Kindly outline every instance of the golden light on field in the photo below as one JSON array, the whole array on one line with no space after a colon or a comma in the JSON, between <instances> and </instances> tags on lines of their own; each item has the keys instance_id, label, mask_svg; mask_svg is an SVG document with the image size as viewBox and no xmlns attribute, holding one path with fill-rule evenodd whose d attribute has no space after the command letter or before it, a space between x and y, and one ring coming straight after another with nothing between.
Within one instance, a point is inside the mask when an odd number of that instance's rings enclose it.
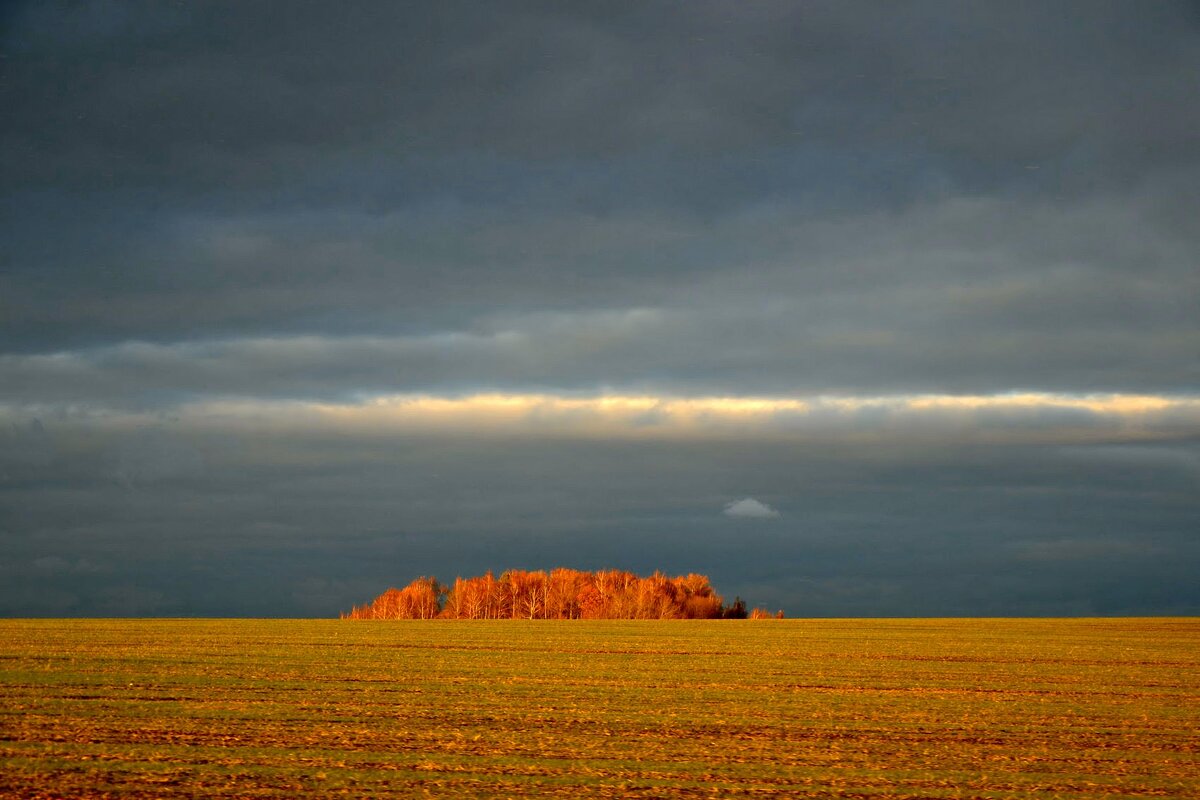
<instances>
[{"instance_id":1,"label":"golden light on field","mask_svg":"<svg viewBox=\"0 0 1200 800\"><path fill-rule=\"evenodd\" d=\"M1029 799L1197 796L1199 623L1187 618L979 620L920 620L471 620L0 620L0 649L8 679L0 684L0 795L7 797L536 797L980 798Z\"/></svg>"}]
</instances>

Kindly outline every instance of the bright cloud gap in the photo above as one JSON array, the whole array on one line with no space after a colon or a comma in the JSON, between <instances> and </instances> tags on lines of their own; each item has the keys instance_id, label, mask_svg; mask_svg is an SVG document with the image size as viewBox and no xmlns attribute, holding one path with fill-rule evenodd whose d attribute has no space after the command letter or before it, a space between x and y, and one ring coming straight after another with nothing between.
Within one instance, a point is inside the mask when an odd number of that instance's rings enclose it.
<instances>
[{"instance_id":1,"label":"bright cloud gap","mask_svg":"<svg viewBox=\"0 0 1200 800\"><path fill-rule=\"evenodd\" d=\"M743 397L694 397L608 394L591 396L556 394L489 393L460 396L417 394L375 396L355 402L335 403L293 400L227 399L197 401L176 407L171 415L178 425L200 429L236 428L330 430L346 432L453 433L586 436L683 437L757 436L817 438L831 434L841 437L889 435L1054 440L1174 438L1200 433L1200 397L1121 394L1076 395L1027 392L991 395L926 394L873 396ZM74 406L69 409L0 405L0 415L12 421L47 415L67 424L73 419L91 425L104 422L116 428L147 425L153 415Z\"/></svg>"}]
</instances>

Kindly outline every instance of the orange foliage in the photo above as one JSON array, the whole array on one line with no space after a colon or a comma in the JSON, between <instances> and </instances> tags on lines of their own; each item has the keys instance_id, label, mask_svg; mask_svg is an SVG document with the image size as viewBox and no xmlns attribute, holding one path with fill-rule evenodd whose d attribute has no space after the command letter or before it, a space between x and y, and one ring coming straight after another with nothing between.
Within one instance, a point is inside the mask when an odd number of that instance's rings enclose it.
<instances>
[{"instance_id":1,"label":"orange foliage","mask_svg":"<svg viewBox=\"0 0 1200 800\"><path fill-rule=\"evenodd\" d=\"M452 586L444 587L433 578L420 577L402 589L391 588L371 602L341 615L343 619L427 619L437 617L453 619L710 619L730 616L721 598L712 587L707 576L695 574L673 577L657 572L645 578L620 570L582 571L558 567L549 573L542 571L509 570L497 578L490 572L478 577L456 578Z\"/></svg>"},{"instance_id":2,"label":"orange foliage","mask_svg":"<svg viewBox=\"0 0 1200 800\"><path fill-rule=\"evenodd\" d=\"M390 588L369 604L355 607L347 614L343 614L341 618L352 619L430 619L438 616L441 612L441 602L445 591L434 578L419 577L403 589Z\"/></svg>"}]
</instances>

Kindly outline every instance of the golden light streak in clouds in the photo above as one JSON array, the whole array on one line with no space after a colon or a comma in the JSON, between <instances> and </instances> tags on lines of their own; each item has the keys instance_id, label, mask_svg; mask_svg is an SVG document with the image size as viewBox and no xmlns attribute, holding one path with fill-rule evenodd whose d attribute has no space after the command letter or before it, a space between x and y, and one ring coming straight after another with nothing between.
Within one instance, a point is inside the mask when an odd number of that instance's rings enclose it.
<instances>
[{"instance_id":1,"label":"golden light streak in clouds","mask_svg":"<svg viewBox=\"0 0 1200 800\"><path fill-rule=\"evenodd\" d=\"M1044 409L1085 410L1097 414L1133 415L1156 411L1162 411L1181 404L1196 404L1196 400L1178 399L1149 395L1106 394L1077 396L1042 393L1017 393L1011 394L984 396L959 396L937 395L915 396L908 399L908 404L912 409L983 408L1037 408Z\"/></svg>"},{"instance_id":2,"label":"golden light streak in clouds","mask_svg":"<svg viewBox=\"0 0 1200 800\"><path fill-rule=\"evenodd\" d=\"M930 395L771 397L690 397L612 394L589 396L489 393L457 397L428 395L395 395L370 398L356 403L261 402L203 403L183 409L183 418L205 427L223 421L237 426L288 427L356 432L462 433L499 435L661 438L771 437L812 439L963 438L982 440L1051 440L1078 441L1103 438L1168 438L1184 434L1200 434L1200 398L1125 394L1072 395L1044 393L981 395Z\"/></svg>"},{"instance_id":3,"label":"golden light streak in clouds","mask_svg":"<svg viewBox=\"0 0 1200 800\"><path fill-rule=\"evenodd\" d=\"M694 397L610 394L583 396L561 394L493 393L458 396L419 394L378 396L355 402L276 401L251 398L196 402L170 409L168 416L181 426L195 430L299 434L368 435L404 434L691 439L744 439L859 442L920 439L938 441L1088 441L1180 438L1200 436L1200 397L1135 394L1099 394L1077 395L1029 392L988 395L923 394L866 396L820 395L801 397ZM44 416L64 424L99 429L131 431L160 423L167 411L143 412L86 407L0 406L0 425Z\"/></svg>"},{"instance_id":4,"label":"golden light streak in clouds","mask_svg":"<svg viewBox=\"0 0 1200 800\"><path fill-rule=\"evenodd\" d=\"M505 394L491 393L456 397L424 395L394 395L377 397L357 405L313 405L328 414L359 413L387 410L392 413L517 418L532 414L572 414L583 412L601 417L656 412L670 418L725 417L741 419L834 410L848 412L875 409L902 411L938 411L990 409L1009 410L1077 410L1102 415L1135 415L1177 408L1200 408L1200 398L1121 394L1070 395L1045 393L1023 393L988 395L903 395L857 396L821 395L803 398L753 397L683 397L640 395L577 396L544 394Z\"/></svg>"},{"instance_id":5,"label":"golden light streak in clouds","mask_svg":"<svg viewBox=\"0 0 1200 800\"><path fill-rule=\"evenodd\" d=\"M359 405L313 405L316 412L329 418L352 423L360 420L371 424L410 423L486 428L490 429L514 426L527 429L574 430L580 433L615 433L623 429L631 433L664 432L714 426L762 424L783 414L805 414L813 407L805 400L761 398L685 398L642 395L608 395L585 397L542 394L482 394L457 398L430 396L391 396L375 398Z\"/></svg>"}]
</instances>

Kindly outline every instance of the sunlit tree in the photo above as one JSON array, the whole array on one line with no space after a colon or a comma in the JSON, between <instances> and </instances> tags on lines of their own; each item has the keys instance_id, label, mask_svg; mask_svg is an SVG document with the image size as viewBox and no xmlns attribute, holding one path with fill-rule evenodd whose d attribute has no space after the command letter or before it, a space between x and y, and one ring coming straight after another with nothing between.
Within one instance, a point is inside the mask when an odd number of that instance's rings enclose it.
<instances>
[{"instance_id":1,"label":"sunlit tree","mask_svg":"<svg viewBox=\"0 0 1200 800\"><path fill-rule=\"evenodd\" d=\"M748 611L740 597L727 608L705 575L695 574L671 577L659 571L643 578L624 570L581 571L559 567L551 571L507 570L497 579L491 571L477 577L457 577L451 587L442 586L434 577L419 577L402 589L390 588L370 602L340 615L345 619L547 619L685 619L746 618ZM757 607L750 615L754 619L771 618L771 614Z\"/></svg>"}]
</instances>

